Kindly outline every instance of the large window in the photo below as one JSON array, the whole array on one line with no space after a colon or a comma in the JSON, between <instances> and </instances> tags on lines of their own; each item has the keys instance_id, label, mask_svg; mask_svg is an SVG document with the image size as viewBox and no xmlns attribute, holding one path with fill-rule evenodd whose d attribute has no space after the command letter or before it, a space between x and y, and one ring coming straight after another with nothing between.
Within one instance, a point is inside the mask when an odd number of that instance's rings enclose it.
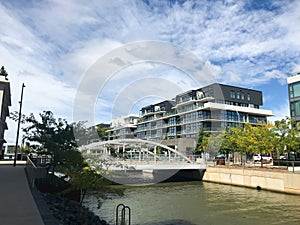
<instances>
[{"instance_id":1,"label":"large window","mask_svg":"<svg viewBox=\"0 0 300 225\"><path fill-rule=\"evenodd\" d=\"M289 87L289 92L290 98L300 97L300 82L295 82L297 83L290 84Z\"/></svg>"},{"instance_id":2,"label":"large window","mask_svg":"<svg viewBox=\"0 0 300 225\"><path fill-rule=\"evenodd\" d=\"M297 102L292 102L290 103L291 115L291 116L295 117L293 116L300 116L300 101L295 101Z\"/></svg>"},{"instance_id":3,"label":"large window","mask_svg":"<svg viewBox=\"0 0 300 225\"><path fill-rule=\"evenodd\" d=\"M266 117L263 116L259 116L249 115L249 122L252 123L256 124L260 122L264 123L268 122L267 121Z\"/></svg>"},{"instance_id":4,"label":"large window","mask_svg":"<svg viewBox=\"0 0 300 225\"><path fill-rule=\"evenodd\" d=\"M230 91L230 96L231 98L235 98L236 96L236 95L235 91Z\"/></svg>"}]
</instances>

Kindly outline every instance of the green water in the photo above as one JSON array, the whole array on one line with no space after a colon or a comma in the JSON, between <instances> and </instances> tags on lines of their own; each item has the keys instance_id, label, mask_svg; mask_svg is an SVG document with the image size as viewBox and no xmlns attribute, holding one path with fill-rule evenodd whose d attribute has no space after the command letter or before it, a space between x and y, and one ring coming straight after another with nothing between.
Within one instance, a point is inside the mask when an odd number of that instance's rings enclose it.
<instances>
[{"instance_id":1,"label":"green water","mask_svg":"<svg viewBox=\"0 0 300 225\"><path fill-rule=\"evenodd\" d=\"M167 225L193 225L258 225L296 225L300 224L300 196L284 194L245 188L211 183L199 182L191 182L189 183L177 183L159 184L154 186L134 187L127 188L124 196L118 197L105 201L100 210L96 208L96 203L94 199L90 198L87 204L96 213L111 224L114 224L115 207L120 203L130 206L132 213L132 225Z\"/></svg>"}]
</instances>

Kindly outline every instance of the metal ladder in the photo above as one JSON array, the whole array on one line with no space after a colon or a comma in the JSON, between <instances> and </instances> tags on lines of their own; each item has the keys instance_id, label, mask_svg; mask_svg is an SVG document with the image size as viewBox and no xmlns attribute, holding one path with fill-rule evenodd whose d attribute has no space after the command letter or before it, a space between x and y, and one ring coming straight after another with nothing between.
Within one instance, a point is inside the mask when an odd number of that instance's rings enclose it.
<instances>
[{"instance_id":1,"label":"metal ladder","mask_svg":"<svg viewBox=\"0 0 300 225\"><path fill-rule=\"evenodd\" d=\"M121 203L122 204L118 204L116 208L116 225L131 225L131 210L129 206L125 206L125 205ZM121 218L119 218L119 213L121 213ZM126 214L128 217L127 221L126 219ZM126 213L127 211L127 215Z\"/></svg>"}]
</instances>

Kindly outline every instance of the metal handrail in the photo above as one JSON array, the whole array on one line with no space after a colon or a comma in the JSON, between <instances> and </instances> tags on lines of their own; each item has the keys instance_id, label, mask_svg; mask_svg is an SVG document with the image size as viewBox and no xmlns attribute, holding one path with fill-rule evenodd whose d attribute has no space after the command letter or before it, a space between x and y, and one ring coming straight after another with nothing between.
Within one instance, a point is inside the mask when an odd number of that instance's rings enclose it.
<instances>
[{"instance_id":1,"label":"metal handrail","mask_svg":"<svg viewBox=\"0 0 300 225\"><path fill-rule=\"evenodd\" d=\"M118 204L116 208L116 225L131 225L131 210L129 206L125 206L125 205L121 203L122 204ZM120 224L119 221L119 208L122 207L121 210L121 215ZM128 224L126 224L126 209L128 212Z\"/></svg>"},{"instance_id":2,"label":"metal handrail","mask_svg":"<svg viewBox=\"0 0 300 225\"><path fill-rule=\"evenodd\" d=\"M27 160L26 167L27 174L29 181L30 184L33 189L35 186L35 180L39 178L46 178L47 174L47 167L38 167L34 164L29 156L27 156Z\"/></svg>"}]
</instances>

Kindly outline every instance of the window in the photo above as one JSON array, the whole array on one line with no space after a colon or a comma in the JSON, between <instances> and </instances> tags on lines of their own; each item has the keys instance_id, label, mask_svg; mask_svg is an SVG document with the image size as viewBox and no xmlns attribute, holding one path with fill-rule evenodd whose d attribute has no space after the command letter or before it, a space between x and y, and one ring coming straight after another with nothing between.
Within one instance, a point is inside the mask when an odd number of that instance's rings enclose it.
<instances>
[{"instance_id":1,"label":"window","mask_svg":"<svg viewBox=\"0 0 300 225\"><path fill-rule=\"evenodd\" d=\"M241 93L241 99L244 100L245 98L244 93Z\"/></svg>"},{"instance_id":2,"label":"window","mask_svg":"<svg viewBox=\"0 0 300 225\"><path fill-rule=\"evenodd\" d=\"M300 97L300 82L297 82L289 85L289 90L290 98Z\"/></svg>"},{"instance_id":3,"label":"window","mask_svg":"<svg viewBox=\"0 0 300 225\"><path fill-rule=\"evenodd\" d=\"M239 115L237 112L231 111L227 111L227 120L232 121L238 121Z\"/></svg>"},{"instance_id":4,"label":"window","mask_svg":"<svg viewBox=\"0 0 300 225\"><path fill-rule=\"evenodd\" d=\"M291 110L291 116L300 116L300 101L295 101L297 102L291 102L290 106Z\"/></svg>"},{"instance_id":5,"label":"window","mask_svg":"<svg viewBox=\"0 0 300 225\"><path fill-rule=\"evenodd\" d=\"M251 94L247 94L247 100L250 101L251 100L250 95Z\"/></svg>"},{"instance_id":6,"label":"window","mask_svg":"<svg viewBox=\"0 0 300 225\"><path fill-rule=\"evenodd\" d=\"M231 98L235 98L236 96L236 95L235 91L230 91L230 96Z\"/></svg>"},{"instance_id":7,"label":"window","mask_svg":"<svg viewBox=\"0 0 300 225\"><path fill-rule=\"evenodd\" d=\"M237 92L236 94L236 98L239 99L240 99L240 92Z\"/></svg>"}]
</instances>

